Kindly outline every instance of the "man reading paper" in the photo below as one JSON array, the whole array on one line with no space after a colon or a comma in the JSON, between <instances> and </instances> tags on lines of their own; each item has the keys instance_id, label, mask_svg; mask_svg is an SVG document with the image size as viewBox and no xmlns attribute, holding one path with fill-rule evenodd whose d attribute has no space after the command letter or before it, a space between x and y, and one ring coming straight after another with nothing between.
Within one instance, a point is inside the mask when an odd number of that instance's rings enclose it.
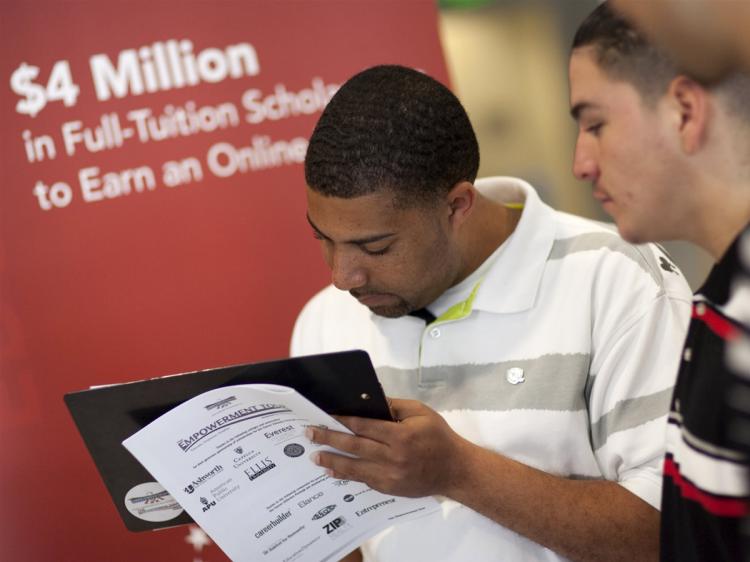
<instances>
[{"instance_id":1,"label":"man reading paper","mask_svg":"<svg viewBox=\"0 0 750 562\"><path fill-rule=\"evenodd\" d=\"M405 496L440 496L442 510L411 523L398 524L363 545L364 558L377 561L556 560L644 560L656 558L665 418L689 313L690 290L681 274L657 246L631 246L606 226L550 209L526 181L505 177L476 180L479 154L473 129L459 101L446 87L420 72L399 66L380 66L363 71L346 82L331 100L312 134L305 162L309 223L332 273L332 283L307 304L296 322L291 349L295 355L362 347L369 352L399 422L344 418L355 436L316 427L309 437L357 457L320 453L313 459L338 478L362 481L382 492Z\"/></svg>"}]
</instances>

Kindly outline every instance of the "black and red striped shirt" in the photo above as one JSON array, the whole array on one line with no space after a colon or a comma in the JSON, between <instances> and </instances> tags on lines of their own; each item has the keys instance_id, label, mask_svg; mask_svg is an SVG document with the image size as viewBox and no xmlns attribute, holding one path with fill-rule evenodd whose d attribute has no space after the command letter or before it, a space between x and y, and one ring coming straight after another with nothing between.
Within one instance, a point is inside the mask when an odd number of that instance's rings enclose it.
<instances>
[{"instance_id":1,"label":"black and red striped shirt","mask_svg":"<svg viewBox=\"0 0 750 562\"><path fill-rule=\"evenodd\" d=\"M735 393L750 392L750 380L728 367L725 358L727 345L750 332L740 318L737 299L748 297L734 294L732 282L742 274L738 253L738 238L711 272L706 282L694 297L692 316L673 397L668 421L662 504L661 559L665 561L744 561L741 529L748 512L750 493L747 449L738 443L733 428L739 414L730 400Z\"/></svg>"}]
</instances>

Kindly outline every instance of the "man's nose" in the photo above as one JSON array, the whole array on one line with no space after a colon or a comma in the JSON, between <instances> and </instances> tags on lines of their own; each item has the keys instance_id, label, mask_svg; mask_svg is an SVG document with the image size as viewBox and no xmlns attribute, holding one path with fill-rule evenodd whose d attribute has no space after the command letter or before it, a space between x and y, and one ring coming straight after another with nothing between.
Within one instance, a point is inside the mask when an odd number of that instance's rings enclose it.
<instances>
[{"instance_id":1,"label":"man's nose","mask_svg":"<svg viewBox=\"0 0 750 562\"><path fill-rule=\"evenodd\" d=\"M598 178L599 170L595 156L595 152L579 134L575 147L573 162L573 172L576 178L581 180L594 182Z\"/></svg>"},{"instance_id":2,"label":"man's nose","mask_svg":"<svg viewBox=\"0 0 750 562\"><path fill-rule=\"evenodd\" d=\"M332 282L338 289L348 291L359 288L365 285L367 280L367 276L365 270L356 258L347 252L343 251L339 252L334 251L332 257L330 265L332 272Z\"/></svg>"}]
</instances>

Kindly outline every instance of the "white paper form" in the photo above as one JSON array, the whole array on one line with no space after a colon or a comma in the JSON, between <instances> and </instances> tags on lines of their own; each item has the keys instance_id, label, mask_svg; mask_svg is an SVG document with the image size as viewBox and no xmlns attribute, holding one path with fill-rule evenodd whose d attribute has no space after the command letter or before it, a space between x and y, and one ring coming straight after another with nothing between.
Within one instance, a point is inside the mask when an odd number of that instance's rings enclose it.
<instances>
[{"instance_id":1,"label":"white paper form","mask_svg":"<svg viewBox=\"0 0 750 562\"><path fill-rule=\"evenodd\" d=\"M438 509L438 502L431 497L415 499L384 495L359 482L333 479L311 461L310 456L314 451L331 449L311 443L303 434L308 425L321 425L350 433L344 426L289 387L253 384L225 387L209 391L184 403L165 414L122 443L178 502L232 560L254 562L328 561L340 558L378 532L400 521L416 518Z\"/></svg>"}]
</instances>

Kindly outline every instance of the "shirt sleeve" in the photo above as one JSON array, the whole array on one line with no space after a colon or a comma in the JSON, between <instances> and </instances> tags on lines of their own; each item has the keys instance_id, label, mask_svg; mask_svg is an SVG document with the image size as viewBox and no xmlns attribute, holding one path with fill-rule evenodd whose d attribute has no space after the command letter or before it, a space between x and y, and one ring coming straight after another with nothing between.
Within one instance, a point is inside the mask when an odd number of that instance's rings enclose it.
<instances>
[{"instance_id":1,"label":"shirt sleeve","mask_svg":"<svg viewBox=\"0 0 750 562\"><path fill-rule=\"evenodd\" d=\"M315 325L315 319L320 317L321 312L319 303L320 297L316 296L305 305L296 319L290 342L290 356L294 357L304 355L322 352L322 342L319 341L320 337L321 327Z\"/></svg>"},{"instance_id":2,"label":"shirt sleeve","mask_svg":"<svg viewBox=\"0 0 750 562\"><path fill-rule=\"evenodd\" d=\"M590 421L591 440L596 459L605 478L615 481L657 509L660 505L662 466L665 448L666 421L690 315L690 290L679 272L667 270L664 275L651 269L649 276L644 271L618 272L618 281L602 279L595 297L598 310L593 335L594 346L590 379L586 395Z\"/></svg>"}]
</instances>

